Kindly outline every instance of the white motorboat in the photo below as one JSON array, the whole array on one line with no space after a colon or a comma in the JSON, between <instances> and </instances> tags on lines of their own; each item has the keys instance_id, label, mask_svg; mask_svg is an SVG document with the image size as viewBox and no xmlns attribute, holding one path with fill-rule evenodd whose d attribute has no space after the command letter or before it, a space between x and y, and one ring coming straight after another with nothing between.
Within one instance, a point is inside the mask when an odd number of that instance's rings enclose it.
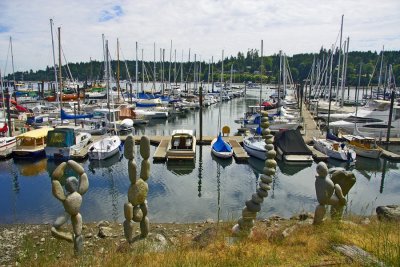
<instances>
[{"instance_id":1,"label":"white motorboat","mask_svg":"<svg viewBox=\"0 0 400 267\"><path fill-rule=\"evenodd\" d=\"M251 156L255 157L259 159L264 160L266 159L266 155L265 142L262 136L251 136L253 137L248 137L244 138L243 142L243 146L246 152Z\"/></svg>"},{"instance_id":2,"label":"white motorboat","mask_svg":"<svg viewBox=\"0 0 400 267\"><path fill-rule=\"evenodd\" d=\"M373 138L366 137L354 135L342 135L340 136L348 141L348 146L354 150L358 156L366 157L369 158L378 159L382 153L382 148L380 147L376 144L376 140Z\"/></svg>"},{"instance_id":3,"label":"white motorboat","mask_svg":"<svg viewBox=\"0 0 400 267\"><path fill-rule=\"evenodd\" d=\"M355 162L356 158L356 154L354 150L348 147L345 143L341 143L333 140L325 139L317 139L313 137L314 144L314 148L328 156L332 158L337 159L342 161L346 161L350 163Z\"/></svg>"},{"instance_id":4,"label":"white motorboat","mask_svg":"<svg viewBox=\"0 0 400 267\"><path fill-rule=\"evenodd\" d=\"M91 145L88 149L88 151L89 159L94 160L101 160L106 159L111 157L120 151L121 139L117 136L107 136L96 142Z\"/></svg>"},{"instance_id":5,"label":"white motorboat","mask_svg":"<svg viewBox=\"0 0 400 267\"><path fill-rule=\"evenodd\" d=\"M0 137L0 157L6 157L12 154L12 150L16 145L16 138L14 137Z\"/></svg>"}]
</instances>

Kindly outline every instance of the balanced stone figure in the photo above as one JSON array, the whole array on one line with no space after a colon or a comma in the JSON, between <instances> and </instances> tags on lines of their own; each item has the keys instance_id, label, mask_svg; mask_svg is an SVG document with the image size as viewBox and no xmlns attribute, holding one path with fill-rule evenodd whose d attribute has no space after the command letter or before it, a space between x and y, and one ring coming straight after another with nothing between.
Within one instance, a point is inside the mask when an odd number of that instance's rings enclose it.
<instances>
[{"instance_id":1,"label":"balanced stone figure","mask_svg":"<svg viewBox=\"0 0 400 267\"><path fill-rule=\"evenodd\" d=\"M239 219L237 224L233 226L232 231L233 236L242 237L248 236L252 234L252 229L254 225L254 219L256 219L257 214L261 209L261 205L266 197L268 196L268 192L271 188L270 184L272 183L276 170L277 164L275 160L276 154L273 143L273 136L270 131L269 126L268 118L268 114L265 110L261 112L261 120L262 134L265 141L266 155L265 166L263 170L263 174L260 175L259 187L249 200L245 202L245 206L242 211L242 217Z\"/></svg>"},{"instance_id":2,"label":"balanced stone figure","mask_svg":"<svg viewBox=\"0 0 400 267\"><path fill-rule=\"evenodd\" d=\"M326 206L329 205L331 206L331 217L334 219L341 219L344 207L346 206L347 202L345 197L348 193L351 188L355 183L355 177L353 173L344 171L335 171L332 175L332 180L328 175L328 168L324 162L319 162L316 168L317 176L316 174L315 187L316 191L317 199L319 203L315 210L314 220L314 224L318 224L322 223L324 217L326 212Z\"/></svg>"},{"instance_id":3,"label":"balanced stone figure","mask_svg":"<svg viewBox=\"0 0 400 267\"><path fill-rule=\"evenodd\" d=\"M82 202L82 195L86 193L89 187L89 183L88 178L82 166L72 160L68 160L70 161L61 163L55 170L52 175L52 192L55 197L62 202L66 213L62 216L56 219L51 230L52 233L55 237L66 240L70 242L74 242L74 249L76 254L80 254L83 250L82 221L82 215L79 213ZM79 180L75 177L71 176L66 179L65 188L68 194L65 194L62 186L59 180L63 177L65 169L68 166L79 175ZM61 231L61 226L67 222L70 217L73 229L73 235L65 232Z\"/></svg>"},{"instance_id":4,"label":"balanced stone figure","mask_svg":"<svg viewBox=\"0 0 400 267\"><path fill-rule=\"evenodd\" d=\"M140 154L143 159L141 165L140 178L137 178L137 166L134 159L135 149L135 143L132 135L129 135L126 139L124 146L124 155L127 160L128 158L128 173L131 184L128 190L128 201L124 205L124 212L125 220L123 224L125 237L129 243L133 242L134 222L140 222L141 238L147 237L149 230L149 220L147 216L148 210L147 201L148 185L146 182L150 175L150 164L149 160L150 154L150 142L147 136L143 136L140 141Z\"/></svg>"}]
</instances>

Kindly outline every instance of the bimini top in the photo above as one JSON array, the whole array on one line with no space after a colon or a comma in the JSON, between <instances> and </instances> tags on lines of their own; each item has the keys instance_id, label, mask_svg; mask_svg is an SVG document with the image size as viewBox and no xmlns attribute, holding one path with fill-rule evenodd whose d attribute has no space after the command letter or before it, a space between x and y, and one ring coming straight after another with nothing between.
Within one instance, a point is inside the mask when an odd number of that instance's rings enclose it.
<instances>
[{"instance_id":1,"label":"bimini top","mask_svg":"<svg viewBox=\"0 0 400 267\"><path fill-rule=\"evenodd\" d=\"M192 130L187 130L181 129L183 130L173 130L172 134L173 136L176 135L188 135L192 136L194 135L194 131Z\"/></svg>"},{"instance_id":2,"label":"bimini top","mask_svg":"<svg viewBox=\"0 0 400 267\"><path fill-rule=\"evenodd\" d=\"M15 138L32 138L37 139L42 138L47 136L48 132L48 131L53 130L55 129L51 127L44 127L42 128L36 129L19 135Z\"/></svg>"}]
</instances>

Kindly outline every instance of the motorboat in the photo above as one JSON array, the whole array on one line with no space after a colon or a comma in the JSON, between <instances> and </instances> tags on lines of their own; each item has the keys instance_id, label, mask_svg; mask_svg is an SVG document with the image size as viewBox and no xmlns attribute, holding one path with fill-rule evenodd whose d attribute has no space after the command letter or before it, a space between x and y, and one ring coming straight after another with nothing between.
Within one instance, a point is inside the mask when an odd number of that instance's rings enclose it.
<instances>
[{"instance_id":1,"label":"motorboat","mask_svg":"<svg viewBox=\"0 0 400 267\"><path fill-rule=\"evenodd\" d=\"M243 141L243 146L245 150L250 156L255 157L259 159L264 160L266 159L266 155L265 142L262 136L251 136L249 137L245 137Z\"/></svg>"},{"instance_id":2,"label":"motorboat","mask_svg":"<svg viewBox=\"0 0 400 267\"><path fill-rule=\"evenodd\" d=\"M121 141L119 137L114 135L115 136L107 136L96 142L95 142L89 146L88 151L88 155L90 160L101 160L109 158L116 154L120 152Z\"/></svg>"},{"instance_id":3,"label":"motorboat","mask_svg":"<svg viewBox=\"0 0 400 267\"><path fill-rule=\"evenodd\" d=\"M382 153L382 148L380 147L376 144L376 140L373 138L354 135L341 135L342 138L346 139L348 143L347 142L348 147L352 148L356 153L359 156L375 159L378 159Z\"/></svg>"},{"instance_id":4,"label":"motorboat","mask_svg":"<svg viewBox=\"0 0 400 267\"><path fill-rule=\"evenodd\" d=\"M194 160L196 153L195 149L196 147L196 138L193 130L174 130L172 133L171 139L167 147L166 154L167 160Z\"/></svg>"},{"instance_id":5,"label":"motorboat","mask_svg":"<svg viewBox=\"0 0 400 267\"><path fill-rule=\"evenodd\" d=\"M80 127L66 126L58 126L53 130L49 131L47 135L47 145L45 149L46 157L50 159L68 160L73 155L79 154L89 143L91 138L91 134L84 132L76 131L76 129Z\"/></svg>"},{"instance_id":6,"label":"motorboat","mask_svg":"<svg viewBox=\"0 0 400 267\"><path fill-rule=\"evenodd\" d=\"M12 151L13 149L16 145L16 137L0 137L0 157L7 157L12 154Z\"/></svg>"},{"instance_id":7,"label":"motorboat","mask_svg":"<svg viewBox=\"0 0 400 267\"><path fill-rule=\"evenodd\" d=\"M312 152L305 143L300 132L297 128L296 130L288 130L282 131L276 134L274 140L274 144L276 148L277 154L277 158L286 162L290 164L311 164L313 161Z\"/></svg>"},{"instance_id":8,"label":"motorboat","mask_svg":"<svg viewBox=\"0 0 400 267\"><path fill-rule=\"evenodd\" d=\"M45 155L45 149L47 142L47 133L55 128L49 127L43 127L38 129L32 130L21 134L16 137L16 146L13 151L12 154L14 158L29 159L34 159L46 156Z\"/></svg>"}]
</instances>

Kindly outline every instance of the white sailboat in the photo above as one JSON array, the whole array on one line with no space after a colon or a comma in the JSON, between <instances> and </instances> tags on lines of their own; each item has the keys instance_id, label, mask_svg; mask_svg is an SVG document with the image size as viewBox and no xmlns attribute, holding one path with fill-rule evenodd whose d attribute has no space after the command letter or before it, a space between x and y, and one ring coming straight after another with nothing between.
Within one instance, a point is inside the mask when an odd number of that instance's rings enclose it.
<instances>
[{"instance_id":1,"label":"white sailboat","mask_svg":"<svg viewBox=\"0 0 400 267\"><path fill-rule=\"evenodd\" d=\"M94 160L101 160L109 158L118 153L119 153L120 149L121 142L120 138L116 135L106 136L100 140L92 144L88 149L89 159ZM106 68L108 91L110 88L110 72L111 74L110 68L108 52L108 41L106 41L105 55L106 59ZM114 132L116 133L117 131L115 123L115 112L114 115L113 122L114 120Z\"/></svg>"}]
</instances>

